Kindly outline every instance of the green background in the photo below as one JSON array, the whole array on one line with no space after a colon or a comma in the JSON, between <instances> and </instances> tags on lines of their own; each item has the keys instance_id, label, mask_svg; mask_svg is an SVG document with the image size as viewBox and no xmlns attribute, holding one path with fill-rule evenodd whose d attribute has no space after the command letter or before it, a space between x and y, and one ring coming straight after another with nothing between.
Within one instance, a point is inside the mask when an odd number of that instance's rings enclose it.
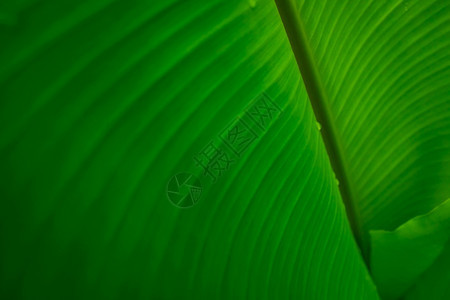
<instances>
[{"instance_id":1,"label":"green background","mask_svg":"<svg viewBox=\"0 0 450 300\"><path fill-rule=\"evenodd\" d=\"M450 197L450 4L447 0L425 1L349 1L185 0L0 1L0 299L119 299L197 299L234 298L366 299L389 298L401 289L383 285L383 272L380 278L369 275L369 241L358 248L357 239L370 240L372 230L391 231L416 216L425 214ZM283 110L257 140L213 183L192 159L239 116L243 116L250 103L264 93ZM313 81L319 83L326 98L319 99L328 111L341 152L334 158L327 151L319 127L290 41L276 4L290 3L304 33L311 56L305 58L317 68ZM402 296L409 298L445 299L450 274L447 218L432 221L430 237L437 231L440 237L413 247L436 246L439 250L414 280L402 281ZM166 188L171 176L181 172L193 173L204 186L199 203L183 210L169 203ZM347 214L332 165L338 159L346 169L345 184L351 188L354 215ZM385 255L374 248L372 261L386 267ZM354 237L348 220L356 221L361 237ZM402 239L389 245L395 252ZM420 253L410 261L421 260Z\"/></svg>"}]
</instances>

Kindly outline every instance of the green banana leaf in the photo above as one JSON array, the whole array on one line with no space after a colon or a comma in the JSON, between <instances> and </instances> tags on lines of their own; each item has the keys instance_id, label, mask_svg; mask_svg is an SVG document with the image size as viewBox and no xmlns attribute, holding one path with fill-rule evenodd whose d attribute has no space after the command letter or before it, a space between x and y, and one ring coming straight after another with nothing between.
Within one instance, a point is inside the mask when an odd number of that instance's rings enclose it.
<instances>
[{"instance_id":1,"label":"green banana leaf","mask_svg":"<svg viewBox=\"0 0 450 300\"><path fill-rule=\"evenodd\" d=\"M402 271L402 262L393 265L389 250L401 249L403 240L374 242L374 233L394 234L401 224L412 224L418 215L430 216L450 195L450 2L442 0L424 1L401 1L193 0L89 0L71 1L39 0L0 1L0 299L217 299L286 299L375 299L386 296L386 273L376 271L391 265L407 285L388 284L395 296L416 299L448 297L448 236L440 235L440 249L423 264L418 264L413 278ZM434 223L432 232L445 233L447 218ZM425 250L434 245L420 243Z\"/></svg>"}]
</instances>

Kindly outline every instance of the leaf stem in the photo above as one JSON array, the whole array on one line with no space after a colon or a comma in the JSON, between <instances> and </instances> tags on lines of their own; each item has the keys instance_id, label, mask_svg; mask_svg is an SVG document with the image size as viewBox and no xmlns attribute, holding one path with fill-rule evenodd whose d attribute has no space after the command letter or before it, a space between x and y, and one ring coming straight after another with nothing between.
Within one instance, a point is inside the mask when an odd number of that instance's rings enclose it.
<instances>
[{"instance_id":1,"label":"leaf stem","mask_svg":"<svg viewBox=\"0 0 450 300\"><path fill-rule=\"evenodd\" d=\"M355 239L362 253L362 255L368 267L369 249L367 239L361 227L359 214L357 212L354 191L348 175L348 170L340 141L335 126L335 122L328 106L329 102L320 77L308 40L302 21L300 19L295 0L275 0L280 15L305 85L316 119L321 124L322 128L321 132L331 165L339 182L339 189L345 206L348 219Z\"/></svg>"}]
</instances>

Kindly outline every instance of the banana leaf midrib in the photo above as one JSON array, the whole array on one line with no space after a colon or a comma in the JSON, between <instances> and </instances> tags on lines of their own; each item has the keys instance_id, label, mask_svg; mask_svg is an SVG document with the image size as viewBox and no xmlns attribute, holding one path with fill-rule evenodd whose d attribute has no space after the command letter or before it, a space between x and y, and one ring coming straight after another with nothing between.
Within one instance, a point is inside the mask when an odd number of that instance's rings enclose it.
<instances>
[{"instance_id":1,"label":"banana leaf midrib","mask_svg":"<svg viewBox=\"0 0 450 300\"><path fill-rule=\"evenodd\" d=\"M359 215L356 206L354 189L348 173L348 167L336 129L334 120L328 107L327 93L323 87L314 56L311 50L303 24L299 16L295 1L293 0L275 0L277 7L300 71L317 121L321 124L321 133L328 155L331 164L339 184L340 193L346 209L347 216L356 242L360 248L364 259L368 268L369 250L367 236L362 229Z\"/></svg>"}]
</instances>

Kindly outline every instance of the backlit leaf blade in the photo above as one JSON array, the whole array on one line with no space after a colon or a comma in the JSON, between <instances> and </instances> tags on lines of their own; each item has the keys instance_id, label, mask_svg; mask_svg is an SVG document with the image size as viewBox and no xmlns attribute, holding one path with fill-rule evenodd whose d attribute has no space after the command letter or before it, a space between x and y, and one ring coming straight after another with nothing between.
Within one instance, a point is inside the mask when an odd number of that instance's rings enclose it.
<instances>
[{"instance_id":1,"label":"backlit leaf blade","mask_svg":"<svg viewBox=\"0 0 450 300\"><path fill-rule=\"evenodd\" d=\"M263 298L377 299L377 294L351 233L337 186L311 107L275 4L271 1L195 1L37 1L11 9L17 21L1 28L0 71L0 146L2 197L0 212L1 228L9 228L2 235L0 289L5 298L117 298L168 299ZM264 94L283 110L259 134L258 138L214 183L193 160L211 141L222 147L219 136L236 117L245 115L249 104ZM178 209L167 198L167 188L172 178L181 171L198 177L203 188L200 200L192 208Z\"/></svg>"},{"instance_id":2,"label":"backlit leaf blade","mask_svg":"<svg viewBox=\"0 0 450 300\"><path fill-rule=\"evenodd\" d=\"M450 3L446 1L418 1L315 1L294 1L312 53L312 59L318 70L318 76L325 96L323 100L330 113L330 118L336 129L336 138L342 146L341 160L345 168L358 223L367 239L368 230L377 229L392 230L415 216L426 213L450 196L450 96L450 58L448 50L450 46Z\"/></svg>"}]
</instances>

